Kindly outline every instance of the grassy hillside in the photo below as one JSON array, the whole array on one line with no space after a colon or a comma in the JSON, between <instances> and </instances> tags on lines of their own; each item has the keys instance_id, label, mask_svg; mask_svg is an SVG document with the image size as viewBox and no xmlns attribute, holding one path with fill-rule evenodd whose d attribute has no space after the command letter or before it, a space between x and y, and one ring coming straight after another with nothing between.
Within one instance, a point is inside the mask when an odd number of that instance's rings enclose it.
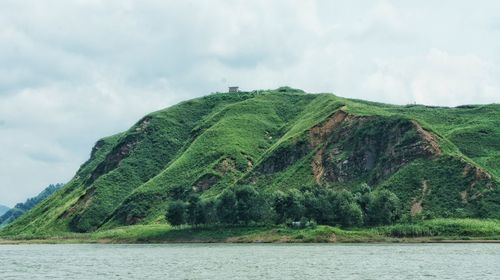
<instances>
[{"instance_id":1,"label":"grassy hillside","mask_svg":"<svg viewBox=\"0 0 500 280\"><path fill-rule=\"evenodd\" d=\"M126 132L99 140L93 149L89 160L83 164L74 177L64 188L2 231L3 235L24 234L46 234L72 231L85 232L120 227L126 225L165 223L165 213L170 202L175 199L184 199L194 192L204 199L216 198L226 189L239 185L250 185L261 192L270 195L276 191L307 187L337 190L354 190L365 184L376 190L389 189L401 199L403 212L412 216L500 218L500 193L499 189L500 165L500 105L483 105L448 108L419 106L397 106L342 98L331 94L307 94L299 90L281 88L277 90L231 93L219 93L188 101L145 116Z\"/></svg>"},{"instance_id":2,"label":"grassy hillside","mask_svg":"<svg viewBox=\"0 0 500 280\"><path fill-rule=\"evenodd\" d=\"M55 192L59 189L63 187L63 184L52 184L47 187L35 197L29 198L23 203L18 203L11 209L0 215L0 228L5 226L10 223L11 223L17 219L25 213L46 199Z\"/></svg>"}]
</instances>

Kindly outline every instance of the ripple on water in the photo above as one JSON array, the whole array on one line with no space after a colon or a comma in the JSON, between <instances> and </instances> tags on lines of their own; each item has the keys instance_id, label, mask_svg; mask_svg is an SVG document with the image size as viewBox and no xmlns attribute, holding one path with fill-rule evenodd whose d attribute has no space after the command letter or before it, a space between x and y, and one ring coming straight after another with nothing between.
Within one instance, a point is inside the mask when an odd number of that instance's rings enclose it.
<instances>
[{"instance_id":1,"label":"ripple on water","mask_svg":"<svg viewBox=\"0 0 500 280\"><path fill-rule=\"evenodd\" d=\"M288 245L274 244L177 244L173 245L8 245L0 246L0 280L17 279L168 279L331 279L500 279L500 244L355 244L351 245L301 244Z\"/></svg>"}]
</instances>

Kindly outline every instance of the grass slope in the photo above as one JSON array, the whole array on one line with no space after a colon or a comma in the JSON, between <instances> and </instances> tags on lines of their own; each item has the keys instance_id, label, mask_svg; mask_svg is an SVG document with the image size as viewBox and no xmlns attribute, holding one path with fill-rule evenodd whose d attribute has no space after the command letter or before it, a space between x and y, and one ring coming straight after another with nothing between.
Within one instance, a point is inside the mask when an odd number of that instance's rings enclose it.
<instances>
[{"instance_id":1,"label":"grass slope","mask_svg":"<svg viewBox=\"0 0 500 280\"><path fill-rule=\"evenodd\" d=\"M410 147L415 136L414 121L434 136L442 153L438 156L417 158L385 172L384 154L378 156L375 163L381 176L371 182L372 188L389 188L401 197L407 212L417 203L426 211L438 217L470 217L481 216L500 218L498 179L500 175L500 105L481 105L452 108L419 106L397 106L342 98L331 94L306 94L299 90L282 88L275 90L234 93L219 93L188 101L148 115L127 131L98 141L89 159L64 188L1 232L5 235L28 234L52 234L71 231L88 232L100 229L110 229L132 224L163 224L166 206L172 198L194 190L206 197L215 197L225 188L238 184L253 184L260 189L270 191L318 184L311 166L314 157L323 146L326 151L341 148L345 158L356 151L344 135L336 136L340 131L353 132L367 136L380 134L380 128L396 135L405 129L403 134L393 139L398 145L407 138ZM332 136L316 146L311 144L311 129L326 124L339 109L352 119L331 132ZM325 187L352 188L372 178L376 172L367 173L359 168L360 176L342 181L323 180L319 184ZM374 146L391 145L379 140ZM364 146L361 142L355 145Z\"/></svg>"}]
</instances>

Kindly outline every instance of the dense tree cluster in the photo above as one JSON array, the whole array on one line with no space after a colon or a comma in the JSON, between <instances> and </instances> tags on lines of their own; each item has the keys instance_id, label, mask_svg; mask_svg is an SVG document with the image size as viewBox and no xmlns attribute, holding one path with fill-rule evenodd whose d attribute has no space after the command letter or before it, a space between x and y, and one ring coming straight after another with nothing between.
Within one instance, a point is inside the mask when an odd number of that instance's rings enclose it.
<instances>
[{"instance_id":1,"label":"dense tree cluster","mask_svg":"<svg viewBox=\"0 0 500 280\"><path fill-rule=\"evenodd\" d=\"M400 202L397 196L388 190L372 191L366 184L352 192L345 190L335 191L324 188L312 188L292 189L285 191L277 191L273 193L259 193L253 186L240 186L233 189L227 189L215 199L209 200L201 199L198 194L192 194L180 196L170 203L166 215L167 221L174 226L187 224L195 226L209 224L242 225L255 224L287 224L300 221L312 221L319 224L348 227L385 225L396 222L400 217Z\"/></svg>"}]
</instances>

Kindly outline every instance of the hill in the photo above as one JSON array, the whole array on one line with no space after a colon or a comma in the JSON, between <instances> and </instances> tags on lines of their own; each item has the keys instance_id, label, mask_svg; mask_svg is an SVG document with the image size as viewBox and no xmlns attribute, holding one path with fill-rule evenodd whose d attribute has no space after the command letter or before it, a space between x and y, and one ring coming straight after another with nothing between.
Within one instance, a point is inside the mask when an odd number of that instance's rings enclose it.
<instances>
[{"instance_id":1,"label":"hill","mask_svg":"<svg viewBox=\"0 0 500 280\"><path fill-rule=\"evenodd\" d=\"M7 212L10 208L6 206L2 205L0 205L0 216Z\"/></svg>"},{"instance_id":2,"label":"hill","mask_svg":"<svg viewBox=\"0 0 500 280\"><path fill-rule=\"evenodd\" d=\"M344 223L344 217L338 213L346 213L358 223L361 219L368 220L374 199L379 197L383 207L390 205L401 209L390 221L404 217L487 218L500 219L500 106L495 104L462 106L454 108L415 105L399 106L343 98L330 94L308 94L290 87L274 90L215 94L187 101L143 117L127 131L97 141L87 162L82 165L74 177L64 188L4 229L1 234L48 234L64 232L89 232L130 225L165 223L165 214L175 201L185 201L179 207L195 205L201 200L207 205L219 205L221 199L238 200L232 204L240 215L249 214L243 204L265 204L276 210L276 198L283 192L285 199L299 197L300 216L333 224ZM340 203L316 209L316 205L345 200L347 207ZM318 195L325 198L308 205L307 197ZM248 200L256 190L264 199ZM275 220L281 213L271 213L265 218ZM326 209L336 213L333 217L324 217ZM293 198L291 204L286 204L285 211L295 205ZM297 217L283 214L284 219ZM195 194L197 201L190 201Z\"/></svg>"},{"instance_id":3,"label":"hill","mask_svg":"<svg viewBox=\"0 0 500 280\"><path fill-rule=\"evenodd\" d=\"M33 208L41 202L46 199L52 194L56 191L62 188L63 184L54 184L56 185L51 184L35 197L27 199L24 203L20 203L16 204L14 208L9 209L2 214L0 214L0 227L3 227L10 223L11 223L24 214Z\"/></svg>"}]
</instances>

